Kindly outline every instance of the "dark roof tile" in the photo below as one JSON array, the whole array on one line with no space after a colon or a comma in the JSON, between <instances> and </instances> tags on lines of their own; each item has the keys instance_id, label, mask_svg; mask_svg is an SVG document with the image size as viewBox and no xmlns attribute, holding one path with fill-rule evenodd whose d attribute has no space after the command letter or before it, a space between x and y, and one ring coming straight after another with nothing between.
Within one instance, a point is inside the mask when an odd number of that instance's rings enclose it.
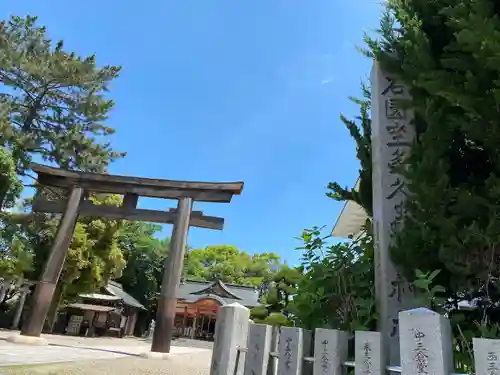
<instances>
[{"instance_id":1,"label":"dark roof tile","mask_svg":"<svg viewBox=\"0 0 500 375\"><path fill-rule=\"evenodd\" d=\"M227 284L220 282L229 292L237 298L231 298L223 297L223 300L228 304L236 302L248 307L251 307L259 305L258 299L259 297L259 292L254 286L248 286L231 284ZM177 298L192 302L204 297L210 297L210 294L198 294L203 290L208 288L219 281L204 281L186 280L181 282Z\"/></svg>"},{"instance_id":2,"label":"dark roof tile","mask_svg":"<svg viewBox=\"0 0 500 375\"><path fill-rule=\"evenodd\" d=\"M106 287L105 288L108 292L122 299L125 305L131 306L134 307L145 310L147 309L138 301L133 297L124 291L122 285L114 281L110 281Z\"/></svg>"}]
</instances>

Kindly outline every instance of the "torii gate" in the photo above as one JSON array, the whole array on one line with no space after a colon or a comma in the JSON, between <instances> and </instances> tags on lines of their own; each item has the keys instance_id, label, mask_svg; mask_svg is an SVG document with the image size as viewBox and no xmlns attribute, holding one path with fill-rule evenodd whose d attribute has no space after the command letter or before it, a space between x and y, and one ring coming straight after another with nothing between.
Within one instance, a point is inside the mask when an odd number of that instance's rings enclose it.
<instances>
[{"instance_id":1,"label":"torii gate","mask_svg":"<svg viewBox=\"0 0 500 375\"><path fill-rule=\"evenodd\" d=\"M173 224L169 255L166 261L157 312L157 316L151 351L169 354L173 332L178 289L180 281L189 226L219 230L223 230L224 218L204 216L202 212L192 210L193 201L229 203L233 195L241 194L244 182L217 183L164 180L72 171L36 164L30 167L38 176L37 180L40 185L68 190L68 198L64 201L35 200L32 207L34 212L56 213L63 214L59 224L52 248L34 292L32 306L28 318L20 331L22 336L40 337L44 324L74 231L78 216L92 216L120 220L131 220ZM139 197L148 197L174 199L178 200L177 209L170 209L168 212L136 208ZM121 207L94 204L86 198L89 193L100 193L119 194L125 196Z\"/></svg>"}]
</instances>

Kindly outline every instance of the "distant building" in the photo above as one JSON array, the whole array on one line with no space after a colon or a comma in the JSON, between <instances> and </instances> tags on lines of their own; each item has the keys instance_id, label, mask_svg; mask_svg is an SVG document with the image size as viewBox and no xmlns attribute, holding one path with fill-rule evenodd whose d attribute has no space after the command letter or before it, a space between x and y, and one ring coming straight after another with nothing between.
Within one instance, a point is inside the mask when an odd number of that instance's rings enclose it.
<instances>
[{"instance_id":1,"label":"distant building","mask_svg":"<svg viewBox=\"0 0 500 375\"><path fill-rule=\"evenodd\" d=\"M55 331L61 333L66 333L70 335L82 335L89 336L114 335L120 337L133 334L138 315L141 310L145 310L145 307L133 297L124 291L122 285L114 281L110 281L106 286L102 288L101 293L83 294L79 295L81 302L69 304L64 311L59 314L58 320Z\"/></svg>"},{"instance_id":2,"label":"distant building","mask_svg":"<svg viewBox=\"0 0 500 375\"><path fill-rule=\"evenodd\" d=\"M259 305L259 293L258 289L252 286L247 286L231 284L226 284L219 280L211 282L202 281L182 280L178 290L175 324L177 336L212 340L215 328L216 316L219 308L224 305L236 302L248 308L251 308Z\"/></svg>"}]
</instances>

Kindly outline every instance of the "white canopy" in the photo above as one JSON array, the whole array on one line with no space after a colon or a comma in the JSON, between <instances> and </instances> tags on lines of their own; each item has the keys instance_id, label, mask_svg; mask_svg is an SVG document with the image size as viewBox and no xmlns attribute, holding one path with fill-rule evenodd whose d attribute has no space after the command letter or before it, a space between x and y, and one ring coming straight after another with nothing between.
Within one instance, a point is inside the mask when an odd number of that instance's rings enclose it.
<instances>
[{"instance_id":1,"label":"white canopy","mask_svg":"<svg viewBox=\"0 0 500 375\"><path fill-rule=\"evenodd\" d=\"M348 201L344 206L336 222L332 231L332 236L342 238L356 237L360 232L368 217L366 213L363 208L356 203L352 201ZM359 179L358 179L354 188L356 191L359 187Z\"/></svg>"}]
</instances>

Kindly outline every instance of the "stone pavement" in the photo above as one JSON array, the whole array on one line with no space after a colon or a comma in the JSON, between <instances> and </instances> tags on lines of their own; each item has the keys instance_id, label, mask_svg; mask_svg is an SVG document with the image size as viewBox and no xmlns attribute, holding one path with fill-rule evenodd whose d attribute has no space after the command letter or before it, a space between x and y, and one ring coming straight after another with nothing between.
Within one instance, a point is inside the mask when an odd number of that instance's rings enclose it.
<instances>
[{"instance_id":1,"label":"stone pavement","mask_svg":"<svg viewBox=\"0 0 500 375\"><path fill-rule=\"evenodd\" d=\"M113 339L115 338L87 338L53 335L42 335L49 342L49 346L34 346L10 343L4 340L10 336L18 333L10 331L0 331L0 367L4 366L38 364L46 363L65 362L88 360L105 359L111 359L127 357L137 357L142 353L149 351L151 343L141 339L133 338ZM175 340L171 350L171 355L206 353L211 351L211 343L199 342L192 340L182 340Z\"/></svg>"}]
</instances>

